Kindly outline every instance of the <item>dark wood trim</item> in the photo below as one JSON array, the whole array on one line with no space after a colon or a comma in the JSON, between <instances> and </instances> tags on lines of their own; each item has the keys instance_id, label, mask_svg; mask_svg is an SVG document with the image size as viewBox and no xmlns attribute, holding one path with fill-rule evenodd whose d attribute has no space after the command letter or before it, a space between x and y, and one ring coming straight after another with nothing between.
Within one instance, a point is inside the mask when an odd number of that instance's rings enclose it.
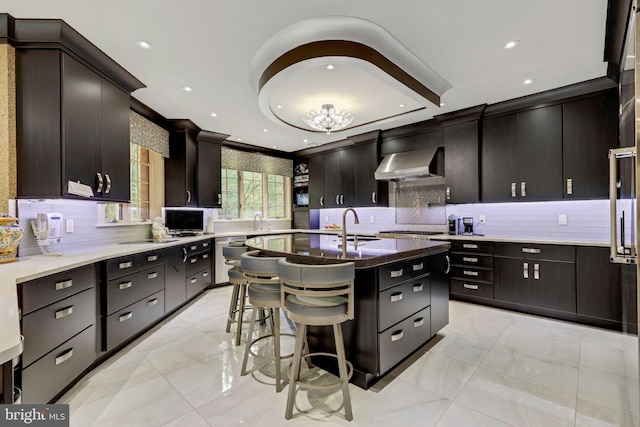
<instances>
[{"instance_id":1,"label":"dark wood trim","mask_svg":"<svg viewBox=\"0 0 640 427\"><path fill-rule=\"evenodd\" d=\"M542 92L526 96L505 101L487 106L483 114L484 118L514 113L529 109L543 107L560 104L570 99L575 100L586 97L594 96L602 92L614 88L618 88L616 82L607 77L598 78Z\"/></svg>"},{"instance_id":2,"label":"dark wood trim","mask_svg":"<svg viewBox=\"0 0 640 427\"><path fill-rule=\"evenodd\" d=\"M43 49L59 49L75 55L90 64L129 92L146 87L144 84L65 22L59 19L15 19L5 13L0 20L0 37L6 40L18 49L28 49L32 48Z\"/></svg>"},{"instance_id":3,"label":"dark wood trim","mask_svg":"<svg viewBox=\"0 0 640 427\"><path fill-rule=\"evenodd\" d=\"M373 131L348 137L346 138L356 144L374 141L379 141L380 136L381 132L380 130L377 130Z\"/></svg>"},{"instance_id":4,"label":"dark wood trim","mask_svg":"<svg viewBox=\"0 0 640 427\"><path fill-rule=\"evenodd\" d=\"M627 37L632 9L633 0L608 0L607 9L604 54L604 59L607 63L607 77L618 83L620 79L620 73L625 60L625 53Z\"/></svg>"},{"instance_id":5,"label":"dark wood trim","mask_svg":"<svg viewBox=\"0 0 640 427\"><path fill-rule=\"evenodd\" d=\"M230 136L230 135L204 130L201 130L197 137L197 141L203 141L208 142L217 143L221 144L224 140Z\"/></svg>"},{"instance_id":6,"label":"dark wood trim","mask_svg":"<svg viewBox=\"0 0 640 427\"><path fill-rule=\"evenodd\" d=\"M292 153L295 157L306 157L346 148L354 145L353 141L347 138L342 140L336 141L329 143L320 145L315 147L311 147L296 151Z\"/></svg>"},{"instance_id":7,"label":"dark wood trim","mask_svg":"<svg viewBox=\"0 0 640 427\"><path fill-rule=\"evenodd\" d=\"M440 106L440 96L428 88L386 57L376 50L366 45L354 41L338 40L324 40L309 43L299 46L283 54L268 66L262 74L258 83L258 91L260 91L268 81L281 71L297 63L310 59L329 56L339 56L357 58L368 62L377 67L397 81L437 106Z\"/></svg>"},{"instance_id":8,"label":"dark wood trim","mask_svg":"<svg viewBox=\"0 0 640 427\"><path fill-rule=\"evenodd\" d=\"M134 97L132 95L130 98L130 109L143 117L148 120L152 122L166 130L169 130L170 126L167 118L161 115L151 108Z\"/></svg>"},{"instance_id":9,"label":"dark wood trim","mask_svg":"<svg viewBox=\"0 0 640 427\"><path fill-rule=\"evenodd\" d=\"M383 142L388 139L393 139L403 137L407 137L424 133L442 130L442 123L434 119L430 119L428 120L411 124L382 131L381 136L381 141Z\"/></svg>"},{"instance_id":10,"label":"dark wood trim","mask_svg":"<svg viewBox=\"0 0 640 427\"><path fill-rule=\"evenodd\" d=\"M475 120L479 120L487 106L487 104L482 104L480 105L448 113L437 115L433 117L439 121L445 126L453 125Z\"/></svg>"},{"instance_id":11,"label":"dark wood trim","mask_svg":"<svg viewBox=\"0 0 640 427\"><path fill-rule=\"evenodd\" d=\"M200 132L201 132L201 128L200 128L193 122L189 119L168 119L169 129L170 132L187 132L192 134L195 139Z\"/></svg>"},{"instance_id":12,"label":"dark wood trim","mask_svg":"<svg viewBox=\"0 0 640 427\"><path fill-rule=\"evenodd\" d=\"M289 159L294 159L294 153L291 153L264 147L256 146L250 144L234 141L228 140L224 140L222 144L224 148L225 147L241 151L251 152L258 153L280 158Z\"/></svg>"}]
</instances>

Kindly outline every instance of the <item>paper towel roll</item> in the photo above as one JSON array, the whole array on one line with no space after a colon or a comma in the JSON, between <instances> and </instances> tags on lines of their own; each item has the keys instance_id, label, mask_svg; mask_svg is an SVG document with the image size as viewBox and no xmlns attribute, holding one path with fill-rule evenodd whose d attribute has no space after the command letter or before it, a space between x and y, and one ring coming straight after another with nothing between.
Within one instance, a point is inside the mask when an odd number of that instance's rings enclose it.
<instances>
[{"instance_id":1,"label":"paper towel roll","mask_svg":"<svg viewBox=\"0 0 640 427\"><path fill-rule=\"evenodd\" d=\"M215 233L214 232L214 226L213 217L208 217L206 220L206 233L211 234Z\"/></svg>"}]
</instances>

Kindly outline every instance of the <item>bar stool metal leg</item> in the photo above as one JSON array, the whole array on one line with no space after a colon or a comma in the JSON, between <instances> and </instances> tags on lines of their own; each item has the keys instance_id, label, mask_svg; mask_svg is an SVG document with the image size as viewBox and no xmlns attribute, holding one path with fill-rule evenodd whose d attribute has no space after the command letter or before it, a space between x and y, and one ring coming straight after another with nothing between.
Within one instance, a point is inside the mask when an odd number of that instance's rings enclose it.
<instances>
[{"instance_id":1,"label":"bar stool metal leg","mask_svg":"<svg viewBox=\"0 0 640 427\"><path fill-rule=\"evenodd\" d=\"M306 335L306 325L299 324L297 328L294 352L292 363L290 370L290 379L289 390L285 415L285 419L288 420L292 418L293 408L295 401L297 382L299 380L301 363L303 342Z\"/></svg>"},{"instance_id":2,"label":"bar stool metal leg","mask_svg":"<svg viewBox=\"0 0 640 427\"><path fill-rule=\"evenodd\" d=\"M256 306L252 310L252 314L246 344L247 348L245 350L243 359L243 363L241 371L241 375L244 376L246 373L246 368L248 360L249 351L252 344L252 337L256 318L258 309Z\"/></svg>"},{"instance_id":3,"label":"bar stool metal leg","mask_svg":"<svg viewBox=\"0 0 640 427\"><path fill-rule=\"evenodd\" d=\"M343 395L343 402L345 409L345 416L348 421L353 420L351 401L350 397L348 376L342 329L340 324L334 324L333 327L336 350L338 361L338 365L342 391Z\"/></svg>"},{"instance_id":4,"label":"bar stool metal leg","mask_svg":"<svg viewBox=\"0 0 640 427\"><path fill-rule=\"evenodd\" d=\"M233 322L235 311L237 307L238 301L239 284L233 284L233 287L231 300L229 310L228 318L226 326L226 332L229 333L230 331L231 325Z\"/></svg>"},{"instance_id":5,"label":"bar stool metal leg","mask_svg":"<svg viewBox=\"0 0 640 427\"><path fill-rule=\"evenodd\" d=\"M245 307L246 291L246 284L241 284L238 294L239 304L238 310L237 325L236 342L236 346L239 346L241 342L242 326L242 321Z\"/></svg>"}]
</instances>

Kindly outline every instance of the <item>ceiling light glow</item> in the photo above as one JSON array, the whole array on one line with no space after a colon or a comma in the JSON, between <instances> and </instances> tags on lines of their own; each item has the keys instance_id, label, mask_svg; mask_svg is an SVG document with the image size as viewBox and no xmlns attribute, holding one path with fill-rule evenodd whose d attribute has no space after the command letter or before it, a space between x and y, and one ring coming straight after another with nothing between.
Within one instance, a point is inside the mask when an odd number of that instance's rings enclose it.
<instances>
[{"instance_id":1,"label":"ceiling light glow","mask_svg":"<svg viewBox=\"0 0 640 427\"><path fill-rule=\"evenodd\" d=\"M447 103L441 102L440 105L440 107L444 107L446 104Z\"/></svg>"},{"instance_id":2,"label":"ceiling light glow","mask_svg":"<svg viewBox=\"0 0 640 427\"><path fill-rule=\"evenodd\" d=\"M400 109L401 108L404 108L405 106L405 104L399 104Z\"/></svg>"},{"instance_id":3,"label":"ceiling light glow","mask_svg":"<svg viewBox=\"0 0 640 427\"><path fill-rule=\"evenodd\" d=\"M217 114L215 113L211 113L212 118L213 117L217 117Z\"/></svg>"},{"instance_id":4,"label":"ceiling light glow","mask_svg":"<svg viewBox=\"0 0 640 427\"><path fill-rule=\"evenodd\" d=\"M335 67L331 64L330 64L326 66L326 69L329 70L333 70Z\"/></svg>"},{"instance_id":5,"label":"ceiling light glow","mask_svg":"<svg viewBox=\"0 0 640 427\"><path fill-rule=\"evenodd\" d=\"M153 47L154 46L150 43L146 41L142 40L137 40L136 43L136 45L144 49L152 49Z\"/></svg>"},{"instance_id":6,"label":"ceiling light glow","mask_svg":"<svg viewBox=\"0 0 640 427\"><path fill-rule=\"evenodd\" d=\"M505 49L511 49L519 45L520 42L517 40L514 40L507 42L504 46Z\"/></svg>"},{"instance_id":7,"label":"ceiling light glow","mask_svg":"<svg viewBox=\"0 0 640 427\"><path fill-rule=\"evenodd\" d=\"M525 80L524 80L523 84L528 85L533 83L535 81L532 79L527 79Z\"/></svg>"},{"instance_id":8,"label":"ceiling light glow","mask_svg":"<svg viewBox=\"0 0 640 427\"><path fill-rule=\"evenodd\" d=\"M193 88L189 86L183 86L183 90L187 92L189 92L193 91Z\"/></svg>"},{"instance_id":9,"label":"ceiling light glow","mask_svg":"<svg viewBox=\"0 0 640 427\"><path fill-rule=\"evenodd\" d=\"M266 128L262 130L265 132L268 132L268 129Z\"/></svg>"},{"instance_id":10,"label":"ceiling light glow","mask_svg":"<svg viewBox=\"0 0 640 427\"><path fill-rule=\"evenodd\" d=\"M352 123L354 118L350 111L344 109L339 112L336 111L333 104L323 104L318 114L314 109L304 115L302 119L307 125L316 130L325 131L328 135L332 131L342 130Z\"/></svg>"},{"instance_id":11,"label":"ceiling light glow","mask_svg":"<svg viewBox=\"0 0 640 427\"><path fill-rule=\"evenodd\" d=\"M278 109L282 109L283 108L282 105L277 105L276 108Z\"/></svg>"}]
</instances>

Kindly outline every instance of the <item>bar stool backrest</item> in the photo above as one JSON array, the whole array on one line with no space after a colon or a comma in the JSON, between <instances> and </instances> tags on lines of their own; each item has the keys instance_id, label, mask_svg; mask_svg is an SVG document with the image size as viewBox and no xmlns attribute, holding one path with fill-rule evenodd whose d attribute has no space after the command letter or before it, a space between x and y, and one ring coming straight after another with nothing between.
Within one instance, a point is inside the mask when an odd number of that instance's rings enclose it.
<instances>
[{"instance_id":1,"label":"bar stool backrest","mask_svg":"<svg viewBox=\"0 0 640 427\"><path fill-rule=\"evenodd\" d=\"M240 259L242 254L248 251L248 248L245 246L224 246L222 249L222 253L225 258L225 264L230 265L236 267L240 266Z\"/></svg>"},{"instance_id":2,"label":"bar stool backrest","mask_svg":"<svg viewBox=\"0 0 640 427\"><path fill-rule=\"evenodd\" d=\"M278 272L281 283L281 304L285 306L286 296L290 295L316 297L328 297L343 296L348 299L348 306L344 321L354 319L354 289L355 267L354 263L350 262L337 264L317 265L296 264L282 259L278 264Z\"/></svg>"},{"instance_id":3,"label":"bar stool backrest","mask_svg":"<svg viewBox=\"0 0 640 427\"><path fill-rule=\"evenodd\" d=\"M241 267L249 283L280 283L278 276L278 261L286 259L283 257L271 257L261 256L259 250L253 250L241 254Z\"/></svg>"}]
</instances>

